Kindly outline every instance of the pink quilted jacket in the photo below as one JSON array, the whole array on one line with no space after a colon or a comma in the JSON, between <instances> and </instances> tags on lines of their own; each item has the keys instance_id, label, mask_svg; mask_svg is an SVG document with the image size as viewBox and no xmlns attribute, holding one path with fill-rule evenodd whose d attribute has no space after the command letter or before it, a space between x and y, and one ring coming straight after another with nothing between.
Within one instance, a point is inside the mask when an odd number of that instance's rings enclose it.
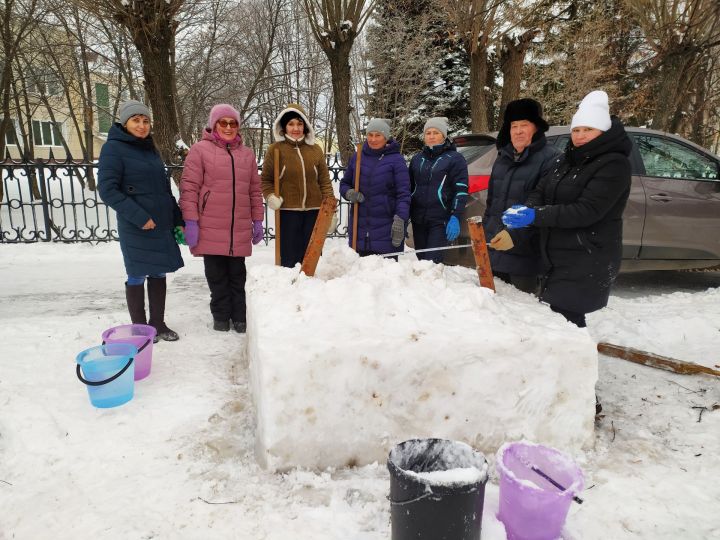
<instances>
[{"instance_id":1,"label":"pink quilted jacket","mask_svg":"<svg viewBox=\"0 0 720 540\"><path fill-rule=\"evenodd\" d=\"M251 256L252 220L262 220L264 215L263 202L257 164L253 151L239 143L225 145L215 140L211 133L205 129L202 140L192 146L186 158L181 182L179 203L184 220L198 220L200 230L198 243L190 252L196 256L204 255Z\"/></svg>"}]
</instances>

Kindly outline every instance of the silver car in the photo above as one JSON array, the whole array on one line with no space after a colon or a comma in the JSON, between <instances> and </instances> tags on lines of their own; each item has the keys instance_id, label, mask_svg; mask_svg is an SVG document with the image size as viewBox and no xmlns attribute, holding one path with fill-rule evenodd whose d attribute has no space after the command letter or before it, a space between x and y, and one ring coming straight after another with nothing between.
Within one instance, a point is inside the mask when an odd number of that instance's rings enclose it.
<instances>
[{"instance_id":1,"label":"silver car","mask_svg":"<svg viewBox=\"0 0 720 540\"><path fill-rule=\"evenodd\" d=\"M630 196L624 214L622 271L665 270L715 268L720 270L720 158L707 150L677 135L641 128L625 127L635 146L630 157L632 167L632 184ZM470 178L470 194L466 205L465 218L484 214L488 179L497 154L493 135L462 135L454 138L459 150L466 157ZM446 264L457 264L472 267L476 266L470 248L448 250L445 260ZM570 139L570 128L566 126L553 126L546 134L548 142L564 150ZM464 219L458 244L470 243Z\"/></svg>"}]
</instances>

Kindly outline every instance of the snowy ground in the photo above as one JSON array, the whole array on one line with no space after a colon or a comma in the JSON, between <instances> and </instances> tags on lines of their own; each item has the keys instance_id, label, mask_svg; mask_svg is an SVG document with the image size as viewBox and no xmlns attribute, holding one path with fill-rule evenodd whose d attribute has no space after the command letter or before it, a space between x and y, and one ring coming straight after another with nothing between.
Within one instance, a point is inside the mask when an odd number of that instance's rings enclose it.
<instances>
[{"instance_id":1,"label":"snowy ground","mask_svg":"<svg viewBox=\"0 0 720 540\"><path fill-rule=\"evenodd\" d=\"M123 287L124 273L117 243L96 245L0 245L0 340L3 363L0 386L0 539L121 539L179 538L336 540L377 540L389 538L388 475L384 463L353 469L269 474L256 465L253 455L253 411L249 396L244 336L213 332L209 327L208 296L201 261L185 256L187 267L170 278L167 321L181 334L181 342L156 344L152 376L136 385L135 399L122 407L100 411L90 406L85 389L74 376L74 355L98 342L103 329L126 322ZM683 376L601 357L598 391L604 405L603 416L597 421L595 448L576 457L586 473L585 504L572 506L564 540L645 538L660 539L720 539L717 503L720 498L720 409L720 380L707 376ZM647 279L665 279L654 274L623 276L608 308L588 318L592 336L711 366L720 364L720 276L716 274L681 274L681 292L670 294L666 286L647 285ZM495 477L487 486L482 539L505 539L504 527L495 519L498 493ZM248 264L270 263L273 246L261 249ZM501 283L497 294L512 294Z\"/></svg>"}]
</instances>

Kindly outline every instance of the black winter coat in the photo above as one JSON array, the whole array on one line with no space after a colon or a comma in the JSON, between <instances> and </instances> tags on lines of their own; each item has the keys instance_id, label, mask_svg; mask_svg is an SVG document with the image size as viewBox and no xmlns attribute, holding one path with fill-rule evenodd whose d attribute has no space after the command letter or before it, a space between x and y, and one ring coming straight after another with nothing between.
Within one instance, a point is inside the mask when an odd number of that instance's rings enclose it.
<instances>
[{"instance_id":1,"label":"black winter coat","mask_svg":"<svg viewBox=\"0 0 720 540\"><path fill-rule=\"evenodd\" d=\"M446 223L454 214L460 221L464 212L468 191L468 176L467 163L461 154L457 152L454 143L447 138L444 143L431 148L427 146L412 158L409 167L411 192L411 200L410 211L411 221L415 223L428 224Z\"/></svg>"},{"instance_id":2,"label":"black winter coat","mask_svg":"<svg viewBox=\"0 0 720 540\"><path fill-rule=\"evenodd\" d=\"M488 243L499 232L505 228L501 220L503 211L515 204L524 204L530 193L536 186L541 178L556 166L561 152L556 147L547 144L547 139L543 133L539 133L528 147L516 159L514 147L510 143L501 148L492 170L488 189L487 204L483 219L483 225ZM507 251L490 250L489 254L493 271L519 275L538 275L541 271L541 259L539 250L537 228L522 228L508 231L513 239L514 247Z\"/></svg>"},{"instance_id":3,"label":"black winter coat","mask_svg":"<svg viewBox=\"0 0 720 540\"><path fill-rule=\"evenodd\" d=\"M537 209L533 225L540 228L541 235L540 246L546 268L540 298L551 305L562 309L585 314L607 306L610 288L618 273L622 255L622 215L629 195L631 183L631 168L629 160L632 144L619 120L613 116L611 128L589 143L577 148L570 144L558 166L541 179L537 187L529 196L526 204Z\"/></svg>"},{"instance_id":4,"label":"black winter coat","mask_svg":"<svg viewBox=\"0 0 720 540\"><path fill-rule=\"evenodd\" d=\"M184 265L179 248L173 235L174 226L184 224L179 207L171 192L170 183L162 160L150 138L140 139L128 133L118 124L114 124L108 134L108 140L103 146L99 157L98 190L100 196L117 214L119 240L127 274L131 276L157 275L175 271ZM143 230L143 225L152 218L156 225L155 229Z\"/></svg>"}]
</instances>

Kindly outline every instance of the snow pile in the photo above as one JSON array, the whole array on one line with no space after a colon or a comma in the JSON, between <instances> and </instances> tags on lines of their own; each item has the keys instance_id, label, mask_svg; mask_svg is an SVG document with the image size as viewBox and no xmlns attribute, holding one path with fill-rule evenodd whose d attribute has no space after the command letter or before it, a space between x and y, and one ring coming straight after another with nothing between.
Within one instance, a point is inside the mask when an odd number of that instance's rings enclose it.
<instances>
[{"instance_id":1,"label":"snow pile","mask_svg":"<svg viewBox=\"0 0 720 540\"><path fill-rule=\"evenodd\" d=\"M597 377L597 348L587 332L574 327L529 296L500 285L498 295L478 286L476 271L417 261L390 261L375 256L361 259L344 245L326 247L315 278L299 274L298 270L262 265L248 269L248 354L257 420L256 449L259 461L270 469L341 467L383 461L394 444L415 437L438 437L462 441L487 454L493 454L505 441L525 438L574 452L589 444L593 437L594 387Z\"/></svg>"}]
</instances>

